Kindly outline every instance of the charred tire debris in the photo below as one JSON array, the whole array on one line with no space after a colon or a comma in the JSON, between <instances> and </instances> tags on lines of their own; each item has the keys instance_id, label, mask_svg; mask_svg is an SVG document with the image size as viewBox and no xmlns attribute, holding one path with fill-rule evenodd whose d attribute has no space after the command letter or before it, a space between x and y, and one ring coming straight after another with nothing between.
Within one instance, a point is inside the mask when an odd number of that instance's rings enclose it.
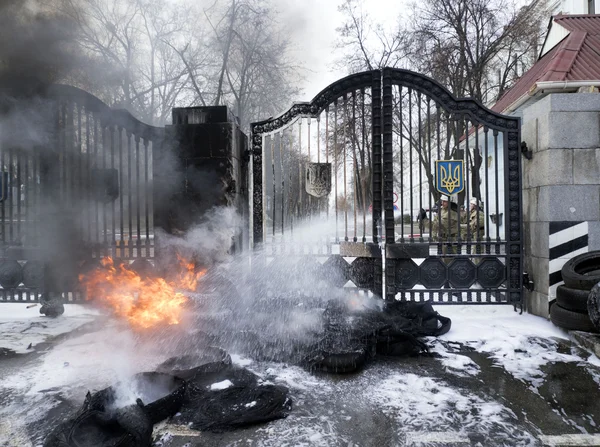
<instances>
[{"instance_id":1,"label":"charred tire debris","mask_svg":"<svg viewBox=\"0 0 600 447\"><path fill-rule=\"evenodd\" d=\"M600 303L598 297L598 283L600 283L600 251L596 250L576 256L565 263L560 272L565 285L560 285L557 289L556 302L551 305L550 312L550 319L555 325L565 329L589 332L600 332Z\"/></svg>"},{"instance_id":2,"label":"charred tire debris","mask_svg":"<svg viewBox=\"0 0 600 447\"><path fill-rule=\"evenodd\" d=\"M414 356L428 353L428 348L421 337L442 335L450 330L451 321L437 313L429 302L386 302L376 299L365 299L358 305L339 299L324 300L295 298L288 300L258 300L249 311L259 313L278 306L284 326L298 308L311 315L317 313L320 323L310 331L310 336L279 340L264 320L258 319L257 327L248 326L237 332L222 330L218 324L209 325L206 313L198 312L204 331L193 332L174 349L184 354L171 357L156 367L156 371L137 374L128 381L87 395L81 408L55 428L45 440L44 447L72 447L95 446L145 447L151 445L152 425L167 418L174 424L187 426L193 429L222 432L287 417L292 410L292 398L288 389L262 378L245 368L233 365L231 357L225 349L233 349L256 360L278 361L298 365L312 371L343 374L361 370L365 364L379 356ZM232 307L230 317L241 320ZM124 402L120 397L125 388L128 399Z\"/></svg>"}]
</instances>

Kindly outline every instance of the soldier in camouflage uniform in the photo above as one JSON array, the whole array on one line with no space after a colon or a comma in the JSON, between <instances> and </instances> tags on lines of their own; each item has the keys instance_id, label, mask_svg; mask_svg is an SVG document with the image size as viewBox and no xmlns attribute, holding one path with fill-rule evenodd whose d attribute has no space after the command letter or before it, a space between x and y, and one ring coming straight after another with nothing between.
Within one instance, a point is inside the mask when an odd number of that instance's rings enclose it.
<instances>
[{"instance_id":1,"label":"soldier in camouflage uniform","mask_svg":"<svg viewBox=\"0 0 600 447\"><path fill-rule=\"evenodd\" d=\"M446 242L455 242L458 234L458 212L452 208L450 201L448 196L442 195L441 198L441 207L439 216L434 216L432 219L432 239L437 241Z\"/></svg>"},{"instance_id":2,"label":"soldier in camouflage uniform","mask_svg":"<svg viewBox=\"0 0 600 447\"><path fill-rule=\"evenodd\" d=\"M475 198L470 199L470 210L467 224L461 226L461 237L463 240L478 241L483 241L485 234L485 216L481 209L480 202ZM478 244L474 248L473 252L480 254L483 253L482 246ZM479 259L472 259L475 263L479 262Z\"/></svg>"}]
</instances>

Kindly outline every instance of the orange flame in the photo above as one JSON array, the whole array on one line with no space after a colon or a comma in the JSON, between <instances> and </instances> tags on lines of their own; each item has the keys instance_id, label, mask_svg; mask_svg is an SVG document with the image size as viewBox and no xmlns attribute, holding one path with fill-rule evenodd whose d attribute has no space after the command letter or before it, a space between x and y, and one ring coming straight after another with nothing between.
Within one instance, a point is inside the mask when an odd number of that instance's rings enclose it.
<instances>
[{"instance_id":1,"label":"orange flame","mask_svg":"<svg viewBox=\"0 0 600 447\"><path fill-rule=\"evenodd\" d=\"M181 267L183 271L179 274L178 279L178 285L183 288L190 291L195 291L197 287L199 281L206 273L205 269L195 272L196 267L194 262L186 260L181 256L177 253L177 258Z\"/></svg>"},{"instance_id":2,"label":"orange flame","mask_svg":"<svg viewBox=\"0 0 600 447\"><path fill-rule=\"evenodd\" d=\"M115 315L125 318L135 329L145 329L162 324L174 325L179 323L182 310L187 298L177 289L195 290L198 282L205 272L194 273L194 264L183 260L178 256L180 263L186 267L186 271L180 274L176 281L168 282L162 278L143 278L126 264L115 265L112 258L108 257L100 259L102 267L84 275L80 275L79 279L87 294L87 299L93 299L110 309Z\"/></svg>"}]
</instances>

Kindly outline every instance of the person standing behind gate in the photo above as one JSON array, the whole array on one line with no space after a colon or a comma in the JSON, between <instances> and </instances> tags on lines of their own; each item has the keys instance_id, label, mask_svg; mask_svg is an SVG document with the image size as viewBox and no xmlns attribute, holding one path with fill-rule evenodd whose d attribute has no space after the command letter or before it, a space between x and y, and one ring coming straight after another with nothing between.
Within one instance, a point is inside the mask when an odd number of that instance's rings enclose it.
<instances>
[{"instance_id":1,"label":"person standing behind gate","mask_svg":"<svg viewBox=\"0 0 600 447\"><path fill-rule=\"evenodd\" d=\"M458 234L458 211L453 208L447 195L441 195L441 207L439 215L434 217L432 220L432 236L434 240L450 243L455 242ZM456 252L454 246L448 251L448 246L444 244L442 249L444 254Z\"/></svg>"},{"instance_id":2,"label":"person standing behind gate","mask_svg":"<svg viewBox=\"0 0 600 447\"><path fill-rule=\"evenodd\" d=\"M461 238L464 240L471 240L482 241L485 234L485 216L481 209L481 202L475 198L471 198L470 203L469 222L465 225L461 225ZM479 254L483 252L482 247L479 243L475 248L475 253ZM476 258L472 261L477 264L480 260Z\"/></svg>"}]
</instances>

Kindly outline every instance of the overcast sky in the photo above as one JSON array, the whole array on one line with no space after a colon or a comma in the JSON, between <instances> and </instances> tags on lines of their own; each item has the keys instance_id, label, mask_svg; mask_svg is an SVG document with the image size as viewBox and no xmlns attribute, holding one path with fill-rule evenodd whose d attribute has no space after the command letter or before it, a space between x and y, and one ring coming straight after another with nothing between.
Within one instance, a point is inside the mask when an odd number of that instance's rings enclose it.
<instances>
[{"instance_id":1,"label":"overcast sky","mask_svg":"<svg viewBox=\"0 0 600 447\"><path fill-rule=\"evenodd\" d=\"M284 15L283 19L285 23L289 23L295 48L293 56L304 66L311 70L305 73L305 81L302 86L304 91L301 98L297 98L298 101L307 101L313 98L319 91L346 74L343 70L335 70L332 66L335 59L335 50L334 45L338 35L336 30L343 22L343 17L338 11L338 7L344 0L280 0L280 10ZM392 27L397 21L398 17L407 4L407 0L365 0L365 6L368 10L369 16L380 23L385 27Z\"/></svg>"}]
</instances>

